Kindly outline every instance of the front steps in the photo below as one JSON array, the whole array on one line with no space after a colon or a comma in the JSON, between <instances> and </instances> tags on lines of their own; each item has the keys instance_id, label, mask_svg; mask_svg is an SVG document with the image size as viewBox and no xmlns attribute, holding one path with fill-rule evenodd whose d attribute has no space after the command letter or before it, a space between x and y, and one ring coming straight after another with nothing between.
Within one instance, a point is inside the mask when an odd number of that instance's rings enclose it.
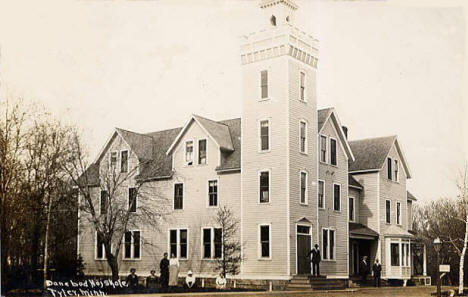
<instances>
[{"instance_id":1,"label":"front steps","mask_svg":"<svg viewBox=\"0 0 468 297\"><path fill-rule=\"evenodd\" d=\"M343 289L347 288L348 282L346 279L327 279L326 276L318 276L296 275L290 281L287 287L287 290L292 291L298 291L321 290L334 290Z\"/></svg>"}]
</instances>

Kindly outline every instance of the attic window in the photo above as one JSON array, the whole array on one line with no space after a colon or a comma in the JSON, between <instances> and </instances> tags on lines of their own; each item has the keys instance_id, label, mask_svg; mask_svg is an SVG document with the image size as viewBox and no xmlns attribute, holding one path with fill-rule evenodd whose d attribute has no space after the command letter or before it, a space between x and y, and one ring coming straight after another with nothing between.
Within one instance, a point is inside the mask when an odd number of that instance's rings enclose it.
<instances>
[{"instance_id":1,"label":"attic window","mask_svg":"<svg viewBox=\"0 0 468 297\"><path fill-rule=\"evenodd\" d=\"M270 21L272 25L272 26L276 26L276 18L273 14L270 19Z\"/></svg>"}]
</instances>

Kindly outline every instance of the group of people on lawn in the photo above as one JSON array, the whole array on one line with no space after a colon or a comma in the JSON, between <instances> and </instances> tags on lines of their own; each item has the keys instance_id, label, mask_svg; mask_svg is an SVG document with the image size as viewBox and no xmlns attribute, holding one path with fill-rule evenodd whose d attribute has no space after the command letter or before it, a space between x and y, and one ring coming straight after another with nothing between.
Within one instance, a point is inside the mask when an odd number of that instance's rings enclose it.
<instances>
[{"instance_id":1,"label":"group of people on lawn","mask_svg":"<svg viewBox=\"0 0 468 297\"><path fill-rule=\"evenodd\" d=\"M316 243L314 247L309 253L309 259L311 259L312 265L312 276L320 276L320 267L321 257L319 247ZM359 266L360 275L363 286L367 282L367 277L371 270L371 267L367 256L364 256ZM381 283L381 273L382 267L378 259L374 259L376 260L372 266L372 272L374 279L374 287L380 287Z\"/></svg>"}]
</instances>

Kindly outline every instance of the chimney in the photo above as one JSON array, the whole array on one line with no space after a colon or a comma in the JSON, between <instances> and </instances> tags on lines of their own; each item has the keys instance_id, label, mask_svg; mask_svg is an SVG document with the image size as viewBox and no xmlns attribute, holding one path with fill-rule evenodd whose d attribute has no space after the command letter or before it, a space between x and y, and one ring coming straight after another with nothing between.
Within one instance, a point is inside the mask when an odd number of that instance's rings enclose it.
<instances>
[{"instance_id":1,"label":"chimney","mask_svg":"<svg viewBox=\"0 0 468 297\"><path fill-rule=\"evenodd\" d=\"M342 126L342 129L345 135L346 139L348 139L348 128L346 126Z\"/></svg>"}]
</instances>

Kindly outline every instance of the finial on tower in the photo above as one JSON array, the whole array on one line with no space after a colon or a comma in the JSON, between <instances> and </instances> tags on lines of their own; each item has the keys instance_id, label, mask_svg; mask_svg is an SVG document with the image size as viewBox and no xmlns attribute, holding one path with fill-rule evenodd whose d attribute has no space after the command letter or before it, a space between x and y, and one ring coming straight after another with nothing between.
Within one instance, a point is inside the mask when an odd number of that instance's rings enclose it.
<instances>
[{"instance_id":1,"label":"finial on tower","mask_svg":"<svg viewBox=\"0 0 468 297\"><path fill-rule=\"evenodd\" d=\"M278 26L284 24L292 24L294 20L294 11L298 9L298 5L292 0L262 0L260 4L260 8L264 10L266 14L269 26Z\"/></svg>"}]
</instances>

